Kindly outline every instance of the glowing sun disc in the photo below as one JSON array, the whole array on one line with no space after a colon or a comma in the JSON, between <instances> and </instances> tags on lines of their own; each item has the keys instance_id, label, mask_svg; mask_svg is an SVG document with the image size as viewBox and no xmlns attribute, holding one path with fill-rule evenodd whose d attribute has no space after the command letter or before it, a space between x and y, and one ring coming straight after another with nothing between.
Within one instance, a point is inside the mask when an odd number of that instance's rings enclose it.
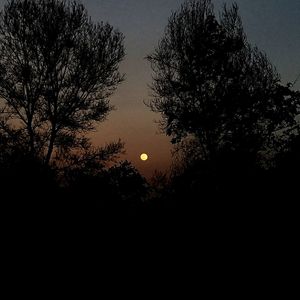
<instances>
[{"instance_id":1,"label":"glowing sun disc","mask_svg":"<svg viewBox=\"0 0 300 300\"><path fill-rule=\"evenodd\" d=\"M140 155L140 159L143 161L149 160L148 159L148 155L145 153L144 153Z\"/></svg>"}]
</instances>

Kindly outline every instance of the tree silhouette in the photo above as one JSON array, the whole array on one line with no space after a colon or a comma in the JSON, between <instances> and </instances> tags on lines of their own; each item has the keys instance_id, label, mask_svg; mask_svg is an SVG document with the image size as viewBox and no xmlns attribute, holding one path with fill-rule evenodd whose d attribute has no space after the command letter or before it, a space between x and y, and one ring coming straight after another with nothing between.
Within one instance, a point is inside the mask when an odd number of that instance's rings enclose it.
<instances>
[{"instance_id":1,"label":"tree silhouette","mask_svg":"<svg viewBox=\"0 0 300 300\"><path fill-rule=\"evenodd\" d=\"M192 0L182 5L180 10L173 13L169 20L164 36L155 50L148 58L154 71L152 89L154 93L149 105L152 110L163 114L162 127L168 135L172 137L172 142L191 150L186 157L190 158L194 155L201 159L213 161L222 153L229 153L234 152L245 160L256 161L258 154L267 149L282 129L295 126L299 105L299 97L291 97L292 90L281 85L279 76L265 54L249 44L244 33L241 20L238 14L238 8L235 3L229 10L225 5L218 19L215 15L211 0Z\"/></svg>"},{"instance_id":2,"label":"tree silhouette","mask_svg":"<svg viewBox=\"0 0 300 300\"><path fill-rule=\"evenodd\" d=\"M7 3L0 15L0 129L3 135L12 137L14 141L33 157L41 158L46 165L50 163L54 153L59 156L65 151L75 148L82 148L86 144L85 133L93 129L96 123L103 121L113 107L109 103L108 98L123 79L118 70L118 65L124 56L123 35L108 24L100 23L94 24L88 16L85 7L75 1L70 2L55 0L12 0Z\"/></svg>"},{"instance_id":3,"label":"tree silhouette","mask_svg":"<svg viewBox=\"0 0 300 300\"><path fill-rule=\"evenodd\" d=\"M11 137L8 138L0 133L0 185L2 194L0 204L2 207L25 206L29 203L41 203L45 196L41 191L47 191L47 197L53 197L54 200L59 190L58 181L55 170L29 154L23 151L24 149L16 146L12 141Z\"/></svg>"},{"instance_id":4,"label":"tree silhouette","mask_svg":"<svg viewBox=\"0 0 300 300\"><path fill-rule=\"evenodd\" d=\"M80 168L68 169L69 173L65 177L67 180L67 194L71 195L72 203L76 202L82 205L82 203L90 204L99 209L99 213L103 212L107 216L113 214L120 214L126 217L128 213L132 215L135 215L142 211L144 200L148 191L147 180L127 161L122 161L112 165L102 164Z\"/></svg>"}]
</instances>

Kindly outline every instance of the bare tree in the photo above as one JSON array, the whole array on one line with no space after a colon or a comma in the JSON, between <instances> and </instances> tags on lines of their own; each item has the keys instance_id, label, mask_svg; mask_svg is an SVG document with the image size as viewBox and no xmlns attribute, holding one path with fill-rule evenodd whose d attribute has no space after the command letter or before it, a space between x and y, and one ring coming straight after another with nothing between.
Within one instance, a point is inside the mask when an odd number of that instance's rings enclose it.
<instances>
[{"instance_id":1,"label":"bare tree","mask_svg":"<svg viewBox=\"0 0 300 300\"><path fill-rule=\"evenodd\" d=\"M0 15L0 125L0 129L6 136L18 136L17 142L23 145L31 155L40 158L47 164L52 160L53 154L79 147L87 143L82 137L85 133L93 129L96 123L103 121L111 109L108 98L124 78L118 71L118 67L124 56L123 35L109 24L99 23L95 24L90 19L84 6L75 1L45 0L11 0L5 6Z\"/></svg>"}]
</instances>

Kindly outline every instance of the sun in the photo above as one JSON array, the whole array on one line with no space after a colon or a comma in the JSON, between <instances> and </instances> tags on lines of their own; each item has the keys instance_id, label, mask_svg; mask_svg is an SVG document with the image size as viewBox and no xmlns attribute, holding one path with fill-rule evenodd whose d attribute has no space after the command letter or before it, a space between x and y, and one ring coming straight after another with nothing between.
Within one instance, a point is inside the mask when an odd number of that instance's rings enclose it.
<instances>
[{"instance_id":1,"label":"sun","mask_svg":"<svg viewBox=\"0 0 300 300\"><path fill-rule=\"evenodd\" d=\"M140 159L143 161L147 161L148 159L148 155L145 153L144 153L140 155Z\"/></svg>"}]
</instances>

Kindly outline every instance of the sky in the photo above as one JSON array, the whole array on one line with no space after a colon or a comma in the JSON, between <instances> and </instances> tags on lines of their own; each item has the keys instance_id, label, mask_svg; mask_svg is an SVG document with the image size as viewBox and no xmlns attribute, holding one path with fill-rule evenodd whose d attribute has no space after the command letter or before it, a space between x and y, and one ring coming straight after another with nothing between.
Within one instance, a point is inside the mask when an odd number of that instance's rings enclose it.
<instances>
[{"instance_id":1,"label":"sky","mask_svg":"<svg viewBox=\"0 0 300 300\"><path fill-rule=\"evenodd\" d=\"M161 170L166 170L170 164L171 158L171 146L169 138L160 132L156 121L160 118L159 114L152 113L143 103L150 99L151 69L148 63L144 58L148 54L153 51L162 36L169 17L172 11L177 10L184 1L180 0L84 0L83 2L94 20L101 20L106 21L123 32L125 36L126 57L121 66L121 70L126 73L126 80L110 100L117 107L116 111L111 113L107 121L99 126L99 131L94 135L95 143L121 138L125 143L127 153L125 157L129 159L142 173L148 176L156 169ZM294 81L300 71L300 0L238 0L237 3L239 7L245 31L250 42L266 52L271 61L281 75L284 83ZM216 11L220 9L223 3L229 4L233 1L214 0ZM145 162L140 162L139 155L143 152L149 153L149 160Z\"/></svg>"},{"instance_id":2,"label":"sky","mask_svg":"<svg viewBox=\"0 0 300 300\"><path fill-rule=\"evenodd\" d=\"M96 145L102 145L120 138L125 144L126 154L121 158L130 160L144 176L148 177L156 170L167 171L171 161L171 148L170 139L160 132L157 123L160 116L151 112L144 102L150 100L151 68L145 57L153 51L162 36L169 17L173 11L178 9L185 0L82 0L88 11L94 21L106 21L124 33L125 39L126 56L120 67L121 71L126 74L126 79L111 98L111 103L116 107L115 111L111 112L106 121L100 124L91 136ZM293 82L300 72L300 0L236 0L248 39L253 45L257 45L259 49L265 51L271 61L276 67L282 78L282 83ZM217 12L223 3L230 4L231 0L212 0ZM146 162L142 162L139 157L142 152L148 153L149 158ZM0 0L1 8L5 1ZM300 81L296 86L300 90Z\"/></svg>"}]
</instances>

